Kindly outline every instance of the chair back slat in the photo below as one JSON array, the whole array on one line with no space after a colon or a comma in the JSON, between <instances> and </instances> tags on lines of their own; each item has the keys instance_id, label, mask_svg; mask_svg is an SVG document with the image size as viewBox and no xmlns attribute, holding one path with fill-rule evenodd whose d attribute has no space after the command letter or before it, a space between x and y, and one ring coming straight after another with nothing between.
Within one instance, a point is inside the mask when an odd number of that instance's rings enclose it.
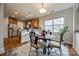
<instances>
[{"instance_id":1,"label":"chair back slat","mask_svg":"<svg viewBox=\"0 0 79 59\"><path fill-rule=\"evenodd\" d=\"M37 45L38 41L38 36L35 36L35 32L30 32L30 39L31 45L32 43Z\"/></svg>"}]
</instances>

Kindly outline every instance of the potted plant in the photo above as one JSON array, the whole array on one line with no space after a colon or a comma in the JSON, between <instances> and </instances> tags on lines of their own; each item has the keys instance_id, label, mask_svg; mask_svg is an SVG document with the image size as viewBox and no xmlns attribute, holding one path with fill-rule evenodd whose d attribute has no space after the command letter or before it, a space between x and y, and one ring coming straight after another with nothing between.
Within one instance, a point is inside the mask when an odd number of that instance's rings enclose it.
<instances>
[{"instance_id":1,"label":"potted plant","mask_svg":"<svg viewBox=\"0 0 79 59\"><path fill-rule=\"evenodd\" d=\"M63 35L67 32L69 31L68 26L65 26L59 30L60 34L60 41L63 41Z\"/></svg>"}]
</instances>

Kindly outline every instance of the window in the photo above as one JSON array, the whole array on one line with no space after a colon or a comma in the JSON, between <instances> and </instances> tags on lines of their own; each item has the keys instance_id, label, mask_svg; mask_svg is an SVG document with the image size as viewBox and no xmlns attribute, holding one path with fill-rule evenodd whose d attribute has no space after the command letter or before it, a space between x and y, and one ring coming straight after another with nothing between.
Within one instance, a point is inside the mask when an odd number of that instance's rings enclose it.
<instances>
[{"instance_id":1,"label":"window","mask_svg":"<svg viewBox=\"0 0 79 59\"><path fill-rule=\"evenodd\" d=\"M49 20L45 21L45 30L47 31L48 30L52 31L53 30L52 26L53 24L53 20Z\"/></svg>"},{"instance_id":2,"label":"window","mask_svg":"<svg viewBox=\"0 0 79 59\"><path fill-rule=\"evenodd\" d=\"M62 18L58 18L50 20L46 20L45 23L45 28L46 32L48 30L55 32L59 32L59 29L62 28L63 28L64 24L64 17L60 17Z\"/></svg>"}]
</instances>

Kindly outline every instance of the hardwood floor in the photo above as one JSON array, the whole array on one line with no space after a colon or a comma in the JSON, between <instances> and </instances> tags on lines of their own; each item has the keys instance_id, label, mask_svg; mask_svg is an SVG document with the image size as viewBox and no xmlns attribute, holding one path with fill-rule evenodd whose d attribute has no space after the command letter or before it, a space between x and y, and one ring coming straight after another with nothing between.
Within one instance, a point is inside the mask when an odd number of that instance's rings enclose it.
<instances>
[{"instance_id":1,"label":"hardwood floor","mask_svg":"<svg viewBox=\"0 0 79 59\"><path fill-rule=\"evenodd\" d=\"M14 48L17 48L15 47L20 46L19 37L17 35L16 37L6 38L4 40L4 48L5 52L8 52Z\"/></svg>"},{"instance_id":2,"label":"hardwood floor","mask_svg":"<svg viewBox=\"0 0 79 59\"><path fill-rule=\"evenodd\" d=\"M64 45L68 47L69 55L72 56L78 56L77 52L75 50L72 46L73 45L67 44Z\"/></svg>"},{"instance_id":3,"label":"hardwood floor","mask_svg":"<svg viewBox=\"0 0 79 59\"><path fill-rule=\"evenodd\" d=\"M14 43L15 41L13 43L13 40L9 46L9 44L5 45L4 43L4 48L6 53L10 51L14 48L18 47L27 43L28 42L21 43L23 44L19 43ZM69 55L72 56L78 56L77 51L76 53L75 49L72 48L72 45L71 45L66 44L64 45L68 47ZM15 37L18 39L20 38Z\"/></svg>"},{"instance_id":4,"label":"hardwood floor","mask_svg":"<svg viewBox=\"0 0 79 59\"><path fill-rule=\"evenodd\" d=\"M74 49L70 46L68 47L70 56L78 56L77 52L74 50L76 49Z\"/></svg>"}]
</instances>

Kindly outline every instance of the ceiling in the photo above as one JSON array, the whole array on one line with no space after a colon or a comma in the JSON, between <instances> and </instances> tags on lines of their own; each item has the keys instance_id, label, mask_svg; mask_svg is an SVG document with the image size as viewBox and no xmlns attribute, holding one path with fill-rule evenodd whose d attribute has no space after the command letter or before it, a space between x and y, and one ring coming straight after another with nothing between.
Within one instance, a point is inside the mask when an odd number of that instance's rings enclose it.
<instances>
[{"instance_id":1,"label":"ceiling","mask_svg":"<svg viewBox=\"0 0 79 59\"><path fill-rule=\"evenodd\" d=\"M56 12L69 8L73 6L73 4L71 3L45 3L44 6L46 9L47 10L46 13L42 14L39 12L39 10L42 6L41 7L41 3L5 3L4 6L4 15L7 16L12 16L17 18L21 20L26 20L26 19L39 17L52 13ZM27 17L29 14L30 11L31 16L29 17ZM17 12L17 14L14 13ZM55 11L53 12L50 11Z\"/></svg>"}]
</instances>

